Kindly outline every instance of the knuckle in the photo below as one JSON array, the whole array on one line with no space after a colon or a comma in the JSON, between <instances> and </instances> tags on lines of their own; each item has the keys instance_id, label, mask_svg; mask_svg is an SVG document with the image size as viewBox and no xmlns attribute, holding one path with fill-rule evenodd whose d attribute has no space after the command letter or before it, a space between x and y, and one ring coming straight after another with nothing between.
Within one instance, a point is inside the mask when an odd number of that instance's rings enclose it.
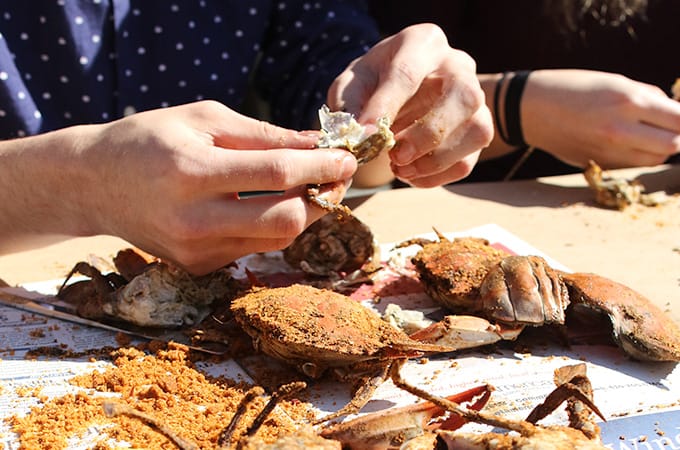
<instances>
[{"instance_id":1,"label":"knuckle","mask_svg":"<svg viewBox=\"0 0 680 450\"><path fill-rule=\"evenodd\" d=\"M418 88L420 81L417 75L414 70L413 66L407 61L397 61L395 64L390 66L392 72L392 76L398 80L399 84L403 86L409 90L414 91Z\"/></svg>"},{"instance_id":2,"label":"knuckle","mask_svg":"<svg viewBox=\"0 0 680 450\"><path fill-rule=\"evenodd\" d=\"M444 44L448 46L448 39L446 34L441 27L433 23L421 23L423 24L414 25L414 29L416 29L420 35L420 39L424 42L428 44L434 44L439 45Z\"/></svg>"},{"instance_id":3,"label":"knuckle","mask_svg":"<svg viewBox=\"0 0 680 450\"><path fill-rule=\"evenodd\" d=\"M485 97L483 92L479 85L470 83L457 83L457 93L458 101L464 110L470 112L470 114L474 114L485 105Z\"/></svg>"},{"instance_id":4,"label":"knuckle","mask_svg":"<svg viewBox=\"0 0 680 450\"><path fill-rule=\"evenodd\" d=\"M287 209L273 218L275 229L277 233L278 239L291 241L305 230L307 225L307 218L303 207L299 207L287 208Z\"/></svg>"},{"instance_id":5,"label":"knuckle","mask_svg":"<svg viewBox=\"0 0 680 450\"><path fill-rule=\"evenodd\" d=\"M283 156L271 159L263 170L263 176L269 177L268 178L275 189L280 189L284 190L293 187L296 181L293 172L294 165L290 158Z\"/></svg>"}]
</instances>

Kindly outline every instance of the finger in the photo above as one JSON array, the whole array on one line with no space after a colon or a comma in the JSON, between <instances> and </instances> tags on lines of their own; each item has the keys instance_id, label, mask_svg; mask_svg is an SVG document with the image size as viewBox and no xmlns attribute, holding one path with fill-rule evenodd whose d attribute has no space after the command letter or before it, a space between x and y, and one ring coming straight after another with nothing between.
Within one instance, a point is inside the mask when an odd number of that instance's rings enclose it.
<instances>
[{"instance_id":1,"label":"finger","mask_svg":"<svg viewBox=\"0 0 680 450\"><path fill-rule=\"evenodd\" d=\"M246 238L291 239L298 235L312 223L327 213L322 208L309 202L306 197L306 185L278 194L242 199L216 198L198 205L187 211L178 228L183 230L180 234L189 239L193 238L197 240L213 238L217 236L236 238ZM329 199L339 203L347 189L339 185L334 197Z\"/></svg>"},{"instance_id":2,"label":"finger","mask_svg":"<svg viewBox=\"0 0 680 450\"><path fill-rule=\"evenodd\" d=\"M350 178L357 169L357 162L355 157L345 150L337 149L298 150L290 149L255 150L244 151L213 148L208 167L204 165L197 175L201 177L202 188L211 192L231 192L277 190L287 190L297 186L308 184L321 184Z\"/></svg>"},{"instance_id":3,"label":"finger","mask_svg":"<svg viewBox=\"0 0 680 450\"><path fill-rule=\"evenodd\" d=\"M360 113L357 120L361 123L373 123L381 117L385 116L394 119L403 105L416 94L424 78L438 68L441 60L449 49L446 36L439 27L429 24L422 24L410 28L405 32L397 34L378 44L386 52L382 56L386 63L379 66L377 84L370 96L359 109Z\"/></svg>"},{"instance_id":4,"label":"finger","mask_svg":"<svg viewBox=\"0 0 680 450\"><path fill-rule=\"evenodd\" d=\"M314 148L319 136L318 132L297 131L280 127L270 123L243 115L218 102L210 101L204 101L189 105L193 112L192 116L196 129L207 130L215 146L226 148L254 149L289 148L304 148L309 149Z\"/></svg>"},{"instance_id":5,"label":"finger","mask_svg":"<svg viewBox=\"0 0 680 450\"><path fill-rule=\"evenodd\" d=\"M244 256L255 253L281 250L292 243L292 239L284 238L225 238L220 240L211 239L203 242L195 243L190 252L184 255L172 256L163 258L171 261L180 267L195 275L204 275L221 268Z\"/></svg>"},{"instance_id":6,"label":"finger","mask_svg":"<svg viewBox=\"0 0 680 450\"><path fill-rule=\"evenodd\" d=\"M477 152L462 159L453 165L442 171L425 176L420 176L408 178L403 178L398 176L399 179L415 187L428 188L445 185L462 179L468 176L472 171L477 161L479 153ZM395 167L395 171L398 169Z\"/></svg>"},{"instance_id":7,"label":"finger","mask_svg":"<svg viewBox=\"0 0 680 450\"><path fill-rule=\"evenodd\" d=\"M415 121L405 129L399 132L395 138L401 145L390 153L390 157L395 164L400 165L410 164L417 159L445 145L454 148L466 144L468 148L473 147L479 148L487 146L492 138L491 114L485 105L481 91L465 82L458 85L457 80L449 80L445 91L427 114Z\"/></svg>"},{"instance_id":8,"label":"finger","mask_svg":"<svg viewBox=\"0 0 680 450\"><path fill-rule=\"evenodd\" d=\"M676 133L680 133L680 102L670 99L664 95L662 96L653 96L648 99L650 103L644 108L642 108L640 120L654 127L663 128Z\"/></svg>"},{"instance_id":9,"label":"finger","mask_svg":"<svg viewBox=\"0 0 680 450\"><path fill-rule=\"evenodd\" d=\"M676 132L654 126L644 123L638 123L630 127L623 128L620 132L620 139L627 147L641 150L643 154L637 154L640 152L629 152L630 157L623 160L619 161L619 165L629 164L632 165L640 165L644 162L649 163L660 164L670 155L680 152L680 135Z\"/></svg>"}]
</instances>

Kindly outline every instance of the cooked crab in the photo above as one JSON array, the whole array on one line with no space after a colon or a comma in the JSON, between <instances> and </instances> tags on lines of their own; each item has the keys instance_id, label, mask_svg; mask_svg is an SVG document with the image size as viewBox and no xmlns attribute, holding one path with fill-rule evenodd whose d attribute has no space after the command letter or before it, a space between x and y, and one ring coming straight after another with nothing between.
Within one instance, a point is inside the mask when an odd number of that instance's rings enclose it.
<instances>
[{"instance_id":1,"label":"cooked crab","mask_svg":"<svg viewBox=\"0 0 680 450\"><path fill-rule=\"evenodd\" d=\"M650 193L645 193L645 188L639 180L630 180L619 177L613 177L606 175L599 165L591 160L588 166L584 172L584 176L590 188L595 194L595 200L597 204L607 207L622 210L631 205L639 203L648 206L655 206L663 203L668 200L665 191L658 191Z\"/></svg>"},{"instance_id":2,"label":"cooked crab","mask_svg":"<svg viewBox=\"0 0 680 450\"><path fill-rule=\"evenodd\" d=\"M359 270L365 273L375 272L380 267L380 249L370 228L353 215L346 216L329 213L311 225L290 244L283 252L284 259L292 266L300 269L309 274L323 276L338 276L342 274L350 274Z\"/></svg>"},{"instance_id":3,"label":"cooked crab","mask_svg":"<svg viewBox=\"0 0 680 450\"><path fill-rule=\"evenodd\" d=\"M394 136L390 128L390 120L386 117L380 118L376 124L377 131L370 134L368 129L357 122L352 114L340 111L333 112L324 104L319 111L319 118L321 126L321 136L317 145L320 148L345 148L356 157L358 164L363 164L377 157L381 152L390 150L395 144ZM338 214L346 215L351 212L347 207L329 200L329 194L334 191L335 185L307 185L307 199L325 210Z\"/></svg>"},{"instance_id":4,"label":"cooked crab","mask_svg":"<svg viewBox=\"0 0 680 450\"><path fill-rule=\"evenodd\" d=\"M568 273L552 269L544 259L536 256L504 256L489 251L488 261L484 260L483 252L470 252L464 247L457 254L445 254L459 249L439 234L440 242L427 243L413 259L419 277L432 297L454 312L473 315L479 318L452 316L410 335L414 339L462 348L470 347L472 343L488 344L503 339L515 339L526 325L541 326L545 324L565 325L567 313L573 317L585 311L592 311L607 315L611 321L613 338L629 356L640 360L680 361L680 327L644 296L621 284L594 274ZM460 271L468 271L474 275L467 277L459 275Z\"/></svg>"},{"instance_id":5,"label":"cooked crab","mask_svg":"<svg viewBox=\"0 0 680 450\"><path fill-rule=\"evenodd\" d=\"M131 248L118 253L114 260L118 273L114 272L103 274L95 267L85 262L77 263L66 278L57 295L62 300L76 306L77 313L83 317L98 320L102 319L127 322L144 327L177 327L197 324L210 313L213 302L222 299L233 290L233 286L230 273L225 270L219 270L204 276L196 277L173 265L156 259L148 260ZM77 281L69 284L70 279L77 274L88 276L89 280Z\"/></svg>"},{"instance_id":6,"label":"cooked crab","mask_svg":"<svg viewBox=\"0 0 680 450\"><path fill-rule=\"evenodd\" d=\"M359 386L352 400L341 409L322 420L325 421L358 411L367 403L376 387L385 380L390 366L395 361L421 356L425 353L444 352L452 350L449 346L422 343L411 339L404 333L385 322L379 316L362 305L346 296L333 291L305 285L292 285L279 288L257 288L232 301L231 310L237 323L253 340L254 347L269 355L295 367L304 374L313 379L319 378L329 369L339 378L345 380L359 380Z\"/></svg>"}]
</instances>

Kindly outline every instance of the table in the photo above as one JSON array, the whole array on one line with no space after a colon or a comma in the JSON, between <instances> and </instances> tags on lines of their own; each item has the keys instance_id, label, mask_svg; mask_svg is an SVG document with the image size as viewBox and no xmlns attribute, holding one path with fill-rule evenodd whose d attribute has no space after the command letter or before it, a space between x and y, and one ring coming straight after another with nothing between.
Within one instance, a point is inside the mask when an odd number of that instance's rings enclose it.
<instances>
[{"instance_id":1,"label":"table","mask_svg":"<svg viewBox=\"0 0 680 450\"><path fill-rule=\"evenodd\" d=\"M594 272L623 283L643 293L680 323L680 195L672 195L666 204L656 207L634 205L623 211L606 209L596 206L582 174L499 183L465 183L430 189L400 189L379 191L369 196L348 199L348 204L359 218L369 225L381 243L397 242L414 235L429 232L434 226L441 231L459 231L487 223L497 224L575 271ZM47 247L0 257L0 277L11 285L64 277L74 263L92 254L107 257L130 244L108 235L70 240ZM664 190L670 194L680 194L680 166L657 166L611 171L610 175L631 178L638 177L648 191Z\"/></svg>"}]
</instances>

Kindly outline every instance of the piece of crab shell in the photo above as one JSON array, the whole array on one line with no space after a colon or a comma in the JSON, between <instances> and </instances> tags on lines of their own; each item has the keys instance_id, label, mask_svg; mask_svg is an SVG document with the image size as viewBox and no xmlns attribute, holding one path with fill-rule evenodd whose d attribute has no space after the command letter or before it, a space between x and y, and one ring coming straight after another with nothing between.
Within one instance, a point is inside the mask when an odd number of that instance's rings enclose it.
<instances>
[{"instance_id":1,"label":"piece of crab shell","mask_svg":"<svg viewBox=\"0 0 680 450\"><path fill-rule=\"evenodd\" d=\"M286 262L292 266L312 275L325 276L349 273L362 269L367 273L374 272L380 265L380 249L370 228L353 215L340 215L329 213L312 224L291 243L288 247L283 250L283 256Z\"/></svg>"},{"instance_id":2,"label":"piece of crab shell","mask_svg":"<svg viewBox=\"0 0 680 450\"><path fill-rule=\"evenodd\" d=\"M234 289L230 271L220 270L197 278L177 266L157 260L148 263L140 256L126 250L120 252L115 261L118 270L126 276L113 272L104 275L96 267L84 262L77 263L67 277L57 295L61 300L73 304L80 316L96 320L103 319L127 322L141 327L178 327L197 324L210 313L212 303L224 297ZM87 276L90 280L83 280L68 284L71 277L78 273Z\"/></svg>"},{"instance_id":3,"label":"piece of crab shell","mask_svg":"<svg viewBox=\"0 0 680 450\"><path fill-rule=\"evenodd\" d=\"M613 338L628 355L635 359L646 361L680 361L680 327L664 312L643 295L624 285L607 278L591 273L563 273L562 276L569 290L572 304L569 314L584 313L588 311L606 314L611 321Z\"/></svg>"},{"instance_id":4,"label":"piece of crab shell","mask_svg":"<svg viewBox=\"0 0 680 450\"><path fill-rule=\"evenodd\" d=\"M327 105L323 105L319 111L319 118L321 126L321 136L317 145L320 148L344 148L351 152L357 159L358 164L363 164L377 157L381 152L391 149L395 143L394 136L390 128L389 118L383 117L376 122L377 132L367 135L367 129L356 121L353 114L341 111L331 112Z\"/></svg>"},{"instance_id":5,"label":"piece of crab shell","mask_svg":"<svg viewBox=\"0 0 680 450\"><path fill-rule=\"evenodd\" d=\"M345 148L356 157L358 164L363 164L372 160L384 151L390 150L395 144L394 134L390 129L390 120L386 117L380 118L376 123L377 131L370 134L366 127L358 123L352 114L343 111L331 112L327 105L323 105L319 111L319 118L321 126L321 135L317 144L318 148ZM340 214L349 215L350 209L328 198L335 197L335 192L340 185L336 183L329 183L330 189L325 185L311 184L307 186L306 198L311 203L316 205L329 212Z\"/></svg>"}]
</instances>

